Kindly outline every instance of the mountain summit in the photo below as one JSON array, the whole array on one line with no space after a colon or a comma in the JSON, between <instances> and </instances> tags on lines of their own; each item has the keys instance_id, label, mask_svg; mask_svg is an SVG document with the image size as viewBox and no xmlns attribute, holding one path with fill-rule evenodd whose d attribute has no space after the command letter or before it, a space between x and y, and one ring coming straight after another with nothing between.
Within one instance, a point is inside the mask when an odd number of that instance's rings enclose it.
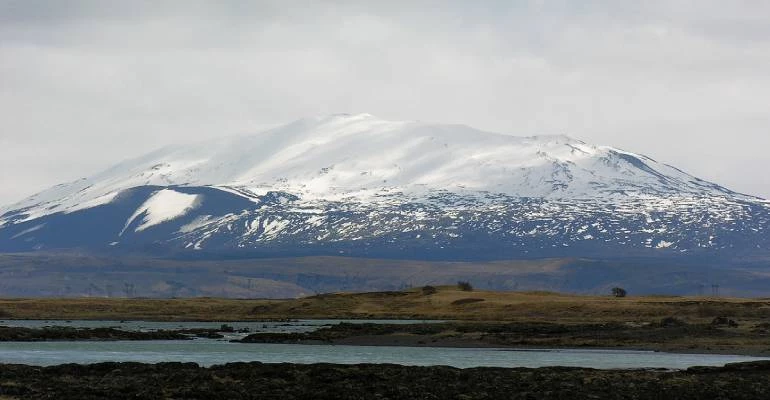
<instances>
[{"instance_id":1,"label":"mountain summit","mask_svg":"<svg viewBox=\"0 0 770 400\"><path fill-rule=\"evenodd\" d=\"M307 118L251 136L241 136L165 148L119 164L96 175L46 190L0 211L0 252L64 248L92 248L112 250L268 254L344 254L410 258L507 258L620 253L646 255L679 253L704 254L718 250L767 248L769 206L762 200L730 191L639 154L604 146L595 146L564 136L519 137L481 131L466 126L383 120L367 114Z\"/></svg>"}]
</instances>

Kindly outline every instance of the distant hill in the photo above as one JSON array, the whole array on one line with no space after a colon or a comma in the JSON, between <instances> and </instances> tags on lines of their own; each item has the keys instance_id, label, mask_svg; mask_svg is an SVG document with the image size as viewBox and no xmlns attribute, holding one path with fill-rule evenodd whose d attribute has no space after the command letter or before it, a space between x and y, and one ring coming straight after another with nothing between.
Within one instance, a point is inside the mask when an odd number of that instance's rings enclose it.
<instances>
[{"instance_id":1,"label":"distant hill","mask_svg":"<svg viewBox=\"0 0 770 400\"><path fill-rule=\"evenodd\" d=\"M770 296L770 276L763 268L716 268L699 264L653 263L646 259L633 260L547 259L540 260L465 262L426 261L335 257L316 257L213 260L175 260L129 256L113 257L39 252L0 255L0 297L139 297L160 298L179 297L292 298L332 292L359 292L399 290L427 285L453 285L460 281L467 281L479 290L516 291L546 290L557 292L609 295L612 287L623 287L631 294L712 295L712 285L719 285L719 294L723 296Z\"/></svg>"},{"instance_id":2,"label":"distant hill","mask_svg":"<svg viewBox=\"0 0 770 400\"><path fill-rule=\"evenodd\" d=\"M770 205L762 199L739 194L638 154L609 147L590 145L565 136L520 137L484 132L466 126L384 120L365 114L307 118L259 134L228 138L190 145L171 146L120 164L91 177L57 186L0 210L0 252L73 249L92 251L209 258L240 257L342 255L383 258L435 260L490 260L566 257L614 258L618 257L697 258L706 263L727 262L748 257L764 257L770 247Z\"/></svg>"},{"instance_id":3,"label":"distant hill","mask_svg":"<svg viewBox=\"0 0 770 400\"><path fill-rule=\"evenodd\" d=\"M384 120L365 114L307 118L258 134L164 148L83 179L54 187L0 210L0 253L84 254L96 260L142 259L143 268L114 271L142 284L147 295L163 295L292 296L319 290L378 290L464 276L446 262L467 261L483 278L516 273L498 270L491 261L528 260L520 265L539 265L551 259L565 260L560 273L544 272L511 281L489 278L492 289L525 287L587 292L601 290L615 278L646 291L667 290L673 293L693 293L695 287L714 285L716 270L744 293L766 293L755 290L770 259L770 203L697 178L645 156L606 146L595 146L564 136L519 137L480 131L466 126ZM209 267L225 260L251 260L226 264L266 266L264 259L288 259L296 276L274 279L259 272L250 283L215 280ZM340 277L340 265L372 265L396 271L425 264L437 267L421 281L404 272L374 282L370 278L389 271L367 271L362 279ZM13 281L37 294L66 295L85 292L66 282L46 289L25 285L16 276L2 281L8 291L21 293L7 282ZM185 278L162 278L164 265L204 265L204 269ZM304 260L325 260L319 256L350 256L353 261L313 264L312 270ZM42 265L63 267L62 263L51 258ZM106 293L106 287L88 289L90 293ZM371 263L365 259L408 260ZM241 285L261 285L257 292ZM39 278L50 282L57 274ZM593 259L588 265L574 260ZM182 264L175 260L197 260Z\"/></svg>"}]
</instances>

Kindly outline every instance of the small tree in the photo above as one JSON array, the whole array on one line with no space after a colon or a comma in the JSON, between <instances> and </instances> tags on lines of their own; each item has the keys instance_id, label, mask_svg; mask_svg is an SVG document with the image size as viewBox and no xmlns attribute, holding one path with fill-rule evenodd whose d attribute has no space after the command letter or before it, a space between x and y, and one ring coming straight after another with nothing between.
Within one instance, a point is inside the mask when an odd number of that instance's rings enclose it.
<instances>
[{"instance_id":1,"label":"small tree","mask_svg":"<svg viewBox=\"0 0 770 400\"><path fill-rule=\"evenodd\" d=\"M626 297L627 293L628 292L624 289L620 287L615 287L611 289L612 295L615 297Z\"/></svg>"},{"instance_id":2,"label":"small tree","mask_svg":"<svg viewBox=\"0 0 770 400\"><path fill-rule=\"evenodd\" d=\"M472 285L467 281L458 281L458 283L457 284L459 289L463 291L472 291L473 289Z\"/></svg>"}]
</instances>

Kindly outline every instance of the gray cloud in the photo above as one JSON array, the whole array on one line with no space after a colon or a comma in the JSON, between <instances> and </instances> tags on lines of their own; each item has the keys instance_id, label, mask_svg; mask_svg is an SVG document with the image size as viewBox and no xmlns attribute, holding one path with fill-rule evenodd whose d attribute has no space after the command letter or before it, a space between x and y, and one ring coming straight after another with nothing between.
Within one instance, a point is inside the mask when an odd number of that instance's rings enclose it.
<instances>
[{"instance_id":1,"label":"gray cloud","mask_svg":"<svg viewBox=\"0 0 770 400\"><path fill-rule=\"evenodd\" d=\"M114 163L170 143L249 132L304 116L340 112L368 112L386 118L462 123L485 129L519 135L565 133L592 143L611 145L646 154L739 191L770 197L766 149L770 145L768 105L770 57L770 5L760 2L676 1L536 1L500 2L420 1L416 2L92 1L0 1L0 135L2 179L0 205L14 201L53 184L88 175Z\"/></svg>"}]
</instances>

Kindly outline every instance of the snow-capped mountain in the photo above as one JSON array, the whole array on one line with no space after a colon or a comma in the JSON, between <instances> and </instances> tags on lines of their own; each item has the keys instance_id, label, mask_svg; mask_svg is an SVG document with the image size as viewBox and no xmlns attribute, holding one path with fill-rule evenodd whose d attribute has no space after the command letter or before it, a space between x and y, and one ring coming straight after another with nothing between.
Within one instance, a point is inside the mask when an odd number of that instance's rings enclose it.
<instances>
[{"instance_id":1,"label":"snow-capped mountain","mask_svg":"<svg viewBox=\"0 0 770 400\"><path fill-rule=\"evenodd\" d=\"M177 252L280 254L343 254L414 258L505 258L603 254L644 255L753 251L769 247L770 205L763 200L731 191L644 156L605 146L595 146L564 136L521 137L485 132L465 126L383 120L367 114L307 118L252 136L230 137L196 144L168 147L120 164L96 175L52 188L0 210L0 252L63 248L148 249Z\"/></svg>"}]
</instances>

